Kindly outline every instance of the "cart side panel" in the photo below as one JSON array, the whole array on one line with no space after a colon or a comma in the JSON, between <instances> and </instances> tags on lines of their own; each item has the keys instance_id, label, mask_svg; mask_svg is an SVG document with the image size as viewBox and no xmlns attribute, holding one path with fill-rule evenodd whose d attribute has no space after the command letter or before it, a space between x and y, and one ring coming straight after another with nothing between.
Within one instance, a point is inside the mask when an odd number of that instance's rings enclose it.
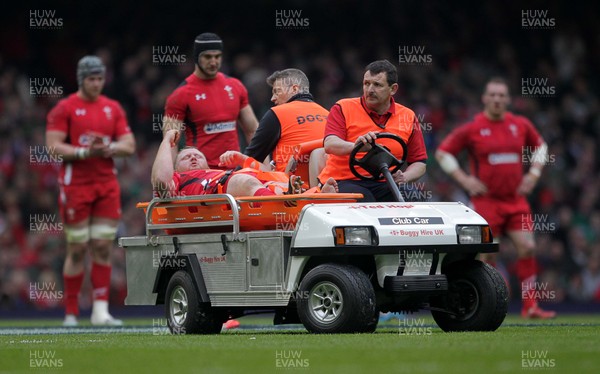
<instances>
[{"instance_id":1,"label":"cart side panel","mask_svg":"<svg viewBox=\"0 0 600 374\"><path fill-rule=\"evenodd\" d=\"M153 291L153 287L158 268L159 258L154 258L153 253L158 253L162 250L157 247L153 247L141 244L128 246L126 241L123 245L126 253L127 296L125 300L125 305L156 305L156 300L157 296Z\"/></svg>"},{"instance_id":2,"label":"cart side panel","mask_svg":"<svg viewBox=\"0 0 600 374\"><path fill-rule=\"evenodd\" d=\"M245 242L233 241L227 242L227 251L223 256L223 245L221 241L204 240L195 244L191 243L182 245L182 253L195 253L201 268L206 288L209 295L222 292L243 292L247 290L246 273L247 250Z\"/></svg>"}]
</instances>

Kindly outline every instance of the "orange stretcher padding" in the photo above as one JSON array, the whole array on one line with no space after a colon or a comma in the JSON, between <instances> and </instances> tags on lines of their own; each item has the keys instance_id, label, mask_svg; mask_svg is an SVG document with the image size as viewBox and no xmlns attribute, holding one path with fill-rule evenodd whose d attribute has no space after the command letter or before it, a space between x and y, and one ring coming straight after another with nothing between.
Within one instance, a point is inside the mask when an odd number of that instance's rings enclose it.
<instances>
[{"instance_id":1,"label":"orange stretcher padding","mask_svg":"<svg viewBox=\"0 0 600 374\"><path fill-rule=\"evenodd\" d=\"M308 204L343 203L355 202L364 196L360 194L339 193L304 193L306 194L248 197L239 197L235 198L240 209L239 213L240 231L267 230L294 230L302 208ZM231 221L232 217L230 204L222 203L223 199L186 200L169 202L170 207L161 207L160 202L152 211L151 224L166 224L206 222ZM212 227L172 228L165 230L167 234L205 233L223 231L223 227L211 226ZM145 211L150 202L140 202L135 206ZM224 226L231 226L224 222Z\"/></svg>"},{"instance_id":2,"label":"orange stretcher padding","mask_svg":"<svg viewBox=\"0 0 600 374\"><path fill-rule=\"evenodd\" d=\"M317 148L323 147L323 141L322 139L318 139L316 140L310 141L302 143L299 144L294 147L294 153L295 155L299 155L308 154Z\"/></svg>"},{"instance_id":3,"label":"orange stretcher padding","mask_svg":"<svg viewBox=\"0 0 600 374\"><path fill-rule=\"evenodd\" d=\"M323 147L323 139L317 139L312 141L304 142L294 146L293 151L292 158L296 159L296 169L292 172L290 174L296 175L301 177L304 182L304 187L309 188L310 180L309 163L307 158L303 158L302 156L309 156L311 152L318 148Z\"/></svg>"}]
</instances>

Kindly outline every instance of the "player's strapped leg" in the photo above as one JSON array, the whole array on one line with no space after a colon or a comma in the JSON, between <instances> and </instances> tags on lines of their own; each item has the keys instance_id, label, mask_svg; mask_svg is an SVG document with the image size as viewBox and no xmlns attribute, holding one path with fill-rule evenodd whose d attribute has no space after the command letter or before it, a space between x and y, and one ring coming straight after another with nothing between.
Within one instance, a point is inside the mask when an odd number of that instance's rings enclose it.
<instances>
[{"instance_id":1,"label":"player's strapped leg","mask_svg":"<svg viewBox=\"0 0 600 374\"><path fill-rule=\"evenodd\" d=\"M91 275L91 281L93 289L93 307L91 319L92 324L97 325L122 325L122 321L113 318L108 311L108 304L110 293L110 283L111 275L110 254L114 239L116 236L117 227L116 222L111 224L107 223L95 223L91 225L92 247L94 254L94 260L92 264Z\"/></svg>"},{"instance_id":2,"label":"player's strapped leg","mask_svg":"<svg viewBox=\"0 0 600 374\"><path fill-rule=\"evenodd\" d=\"M111 271L110 258L111 247L116 236L117 228L114 224L102 223L93 223L90 228L91 237L93 241L94 260L92 264L91 275L91 281L93 289L93 296L94 300L109 300L110 280Z\"/></svg>"},{"instance_id":3,"label":"player's strapped leg","mask_svg":"<svg viewBox=\"0 0 600 374\"><path fill-rule=\"evenodd\" d=\"M83 256L90 237L88 226L77 227L69 226L65 226L65 233L67 241L67 257L63 273L65 304L65 311L66 315L77 316L79 315L78 301L80 292L84 277L84 272L82 268ZM76 324L75 320L72 324Z\"/></svg>"}]
</instances>

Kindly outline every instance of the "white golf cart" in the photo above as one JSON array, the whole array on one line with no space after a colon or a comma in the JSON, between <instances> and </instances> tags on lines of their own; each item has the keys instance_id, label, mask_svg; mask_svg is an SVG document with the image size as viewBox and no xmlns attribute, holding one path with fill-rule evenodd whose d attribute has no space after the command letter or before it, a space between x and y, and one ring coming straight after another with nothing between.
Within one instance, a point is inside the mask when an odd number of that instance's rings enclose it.
<instances>
[{"instance_id":1,"label":"white golf cart","mask_svg":"<svg viewBox=\"0 0 600 374\"><path fill-rule=\"evenodd\" d=\"M302 323L308 331L316 333L339 333L372 332L377 328L379 312L429 309L440 328L445 331L494 331L502 324L507 312L508 293L504 280L494 268L476 259L477 253L498 251L487 222L473 210L458 202L405 203L390 175L402 165L386 148L374 142L371 150L357 160L358 147L352 152L350 167L359 178L379 179L383 174L399 202L381 203L357 203L362 194L308 194L261 197L235 198L226 194L152 200L139 206L146 211L146 236L119 238L119 244L126 250L127 305L151 305L164 304L168 326L173 333L212 334L220 332L224 321L251 313L275 312L274 324ZM379 134L380 138L391 138L407 148L400 138L390 134ZM366 177L356 171L357 166L368 171L372 177Z\"/></svg>"}]
</instances>

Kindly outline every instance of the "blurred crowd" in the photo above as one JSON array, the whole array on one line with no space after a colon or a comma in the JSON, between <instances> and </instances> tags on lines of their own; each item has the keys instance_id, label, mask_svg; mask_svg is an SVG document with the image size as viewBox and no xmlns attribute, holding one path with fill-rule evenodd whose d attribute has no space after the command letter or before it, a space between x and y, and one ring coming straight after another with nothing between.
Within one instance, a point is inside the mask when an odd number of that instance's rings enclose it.
<instances>
[{"instance_id":1,"label":"blurred crowd","mask_svg":"<svg viewBox=\"0 0 600 374\"><path fill-rule=\"evenodd\" d=\"M278 28L275 10L281 7L264 0L265 12L240 9L237 20L204 15L204 23L192 22L191 15L179 14L185 27L175 28L167 13L165 23L152 23L152 31L140 26L148 19L154 20L148 9L126 14L128 25L90 33L89 28L102 26L100 21L80 22L67 18L60 30L33 30L15 26L11 42L3 38L0 56L0 310L58 307L61 298L33 298L30 290L54 284L62 290L61 272L65 247L57 206L57 161L44 156L45 115L56 102L76 90L75 63L84 53L98 54L108 66L105 94L122 103L138 143L136 156L117 162L122 190L123 215L118 237L144 234L143 214L134 204L151 199L150 170L161 136L162 114L166 97L192 71L191 50L193 38L202 31L216 31L225 41L223 72L240 79L248 89L251 104L259 120L271 104L266 77L274 71L294 66L307 72L315 100L327 108L341 98L360 95L364 65L376 59L388 59L398 67L400 88L395 100L413 109L421 121L430 157L426 176L416 185L430 201L468 201L468 197L441 170L432 156L438 144L452 128L466 122L481 109L480 95L487 78L498 75L508 78L512 93L512 110L531 119L549 145L549 163L530 199L541 267L540 279L552 292L551 302L600 302L600 149L599 74L599 30L592 11L570 12L552 2L544 7L555 20L555 27L532 29L522 27L522 5L506 6L493 3L465 10L440 2L390 2L378 7L354 1L342 18L331 14L300 0L285 8L301 9L310 25L299 29ZM124 251L115 245L111 302L122 305L126 292ZM508 241L501 242L500 265L511 285L515 300L520 292L512 264L517 254ZM55 78L54 85L62 94L31 94L32 77ZM524 79L536 77L546 80L539 84L554 91L546 95L523 95ZM164 55L156 46L177 47L178 62L163 63L155 56ZM406 63L398 56L414 46L412 53L427 57L421 65ZM89 282L83 288L82 307L91 302ZM347 5L341 1L325 2L334 9ZM117 16L100 15L108 24ZM80 32L88 27L88 39ZM252 32L239 29L248 26Z\"/></svg>"}]
</instances>

